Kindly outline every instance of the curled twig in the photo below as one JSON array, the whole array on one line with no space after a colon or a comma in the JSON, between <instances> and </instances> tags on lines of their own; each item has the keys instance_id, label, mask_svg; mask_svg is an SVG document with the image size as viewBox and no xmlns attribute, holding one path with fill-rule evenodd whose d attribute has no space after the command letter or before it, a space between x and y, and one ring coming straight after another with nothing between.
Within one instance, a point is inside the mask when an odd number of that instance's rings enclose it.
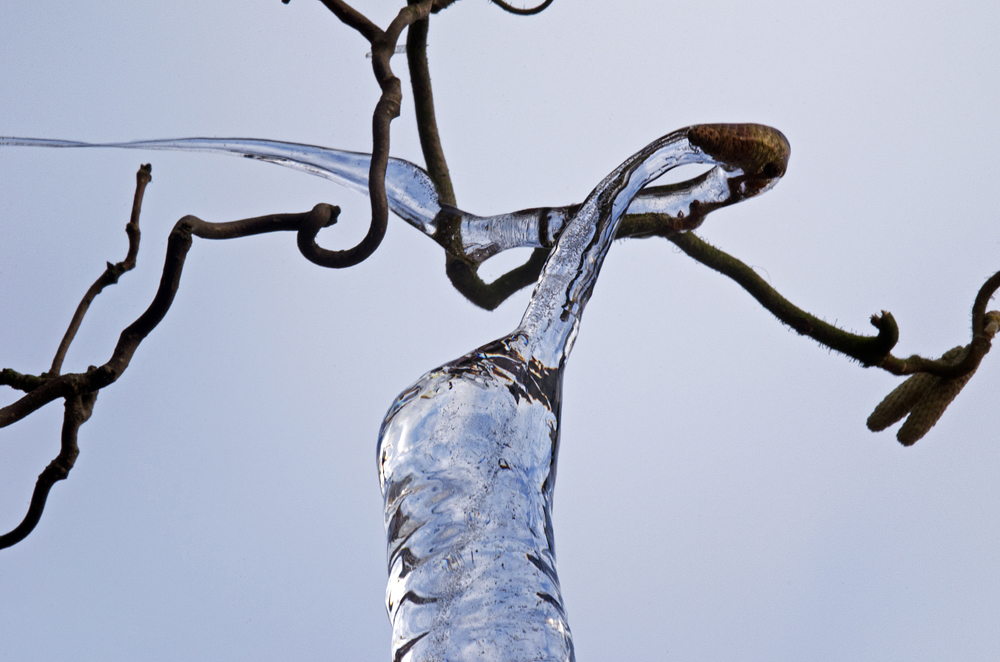
<instances>
[{"instance_id":1,"label":"curled twig","mask_svg":"<svg viewBox=\"0 0 1000 662\"><path fill-rule=\"evenodd\" d=\"M80 396L99 390L115 382L125 370L142 340L158 325L169 309L178 288L187 253L191 246L193 236L209 239L230 239L277 231L298 231L304 223L315 223L317 219L335 218L337 207L321 204L309 212L296 214L276 214L226 223L210 223L193 216L185 216L176 223L169 236L166 255L159 287L151 303L144 313L122 332L110 359L101 366L89 369L86 373L70 373L41 379L28 393L13 403L0 409L0 428L10 425L56 399ZM26 386L26 379L10 373L10 380Z\"/></svg>"},{"instance_id":2,"label":"curled twig","mask_svg":"<svg viewBox=\"0 0 1000 662\"><path fill-rule=\"evenodd\" d=\"M553 0L545 0L539 5L533 8L517 8L510 5L502 0L489 0L494 4L500 7L510 13L518 15L534 15L543 11L552 4Z\"/></svg>"},{"instance_id":3,"label":"curled twig","mask_svg":"<svg viewBox=\"0 0 1000 662\"><path fill-rule=\"evenodd\" d=\"M989 278L980 289L974 302L972 312L972 339L968 345L953 348L936 361L914 356L904 360L889 356L879 366L893 373L912 375L884 398L868 418L867 425L872 431L881 431L902 419L908 417L897 433L897 438L904 446L910 446L924 436L938 421L946 409L975 373L985 355L991 348L992 340L1000 330L1000 311L985 312L986 306L1000 285L1000 271Z\"/></svg>"},{"instance_id":4,"label":"curled twig","mask_svg":"<svg viewBox=\"0 0 1000 662\"><path fill-rule=\"evenodd\" d=\"M402 8L386 30L382 30L359 12L342 0L321 0L342 22L358 31L371 45L373 72L382 92L373 114L373 145L369 176L369 186L372 217L368 233L356 247L340 251L333 251L317 248L311 260L320 265L331 268L343 268L355 265L366 259L377 249L385 235L389 211L385 188L385 175L389 157L391 121L399 115L402 97L400 80L391 71L390 60L403 29L417 21L428 17L433 1L427 0Z\"/></svg>"},{"instance_id":5,"label":"curled twig","mask_svg":"<svg viewBox=\"0 0 1000 662\"><path fill-rule=\"evenodd\" d=\"M324 265L326 261L333 259L334 252L321 248L315 243L315 238L320 230L336 223L340 211L339 207L327 205L318 205L307 216L298 229L297 236L298 247L303 256L315 264Z\"/></svg>"}]
</instances>

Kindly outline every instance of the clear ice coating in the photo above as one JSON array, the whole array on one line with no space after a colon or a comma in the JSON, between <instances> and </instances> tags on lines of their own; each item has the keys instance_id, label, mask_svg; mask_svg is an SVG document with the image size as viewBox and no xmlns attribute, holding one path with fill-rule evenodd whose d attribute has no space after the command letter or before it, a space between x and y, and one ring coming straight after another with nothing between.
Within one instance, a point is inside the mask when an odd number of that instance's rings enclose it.
<instances>
[{"instance_id":1,"label":"clear ice coating","mask_svg":"<svg viewBox=\"0 0 1000 662\"><path fill-rule=\"evenodd\" d=\"M559 441L561 382L583 311L621 218L642 187L671 168L688 163L714 163L742 180L737 187L706 185L716 193L705 203L722 205L732 196L752 195L770 187L785 170L787 143L778 131L754 125L708 125L678 131L653 142L604 179L566 223L546 263L521 322L512 333L428 373L400 394L388 411L379 434L377 460L385 507L389 577L385 601L393 629L392 652L394 662L574 660L574 648L557 575L552 520L552 503ZM769 160L753 155L753 138L745 138L763 130L778 146L776 159ZM744 137L734 149L732 136ZM691 194L705 198L705 189Z\"/></svg>"},{"instance_id":2,"label":"clear ice coating","mask_svg":"<svg viewBox=\"0 0 1000 662\"><path fill-rule=\"evenodd\" d=\"M405 160L390 157L387 165L386 180L387 198L391 211L422 232L447 244L453 244L438 232L444 219L453 227L465 255L478 263L507 249L519 247L551 247L577 206L529 209L486 217L477 216L439 202L435 186L425 170ZM0 137L0 146L20 146L74 148L92 147L222 153L274 163L328 179L357 192L367 194L371 155L311 145L270 140L239 138L186 138L107 143L91 143L76 141L10 137ZM637 215L653 213L666 215L679 221L692 217L695 207L701 206L702 211L733 203L750 195L726 196L725 189L731 188L742 173L723 166L718 166L703 175L681 184L640 192L631 203L626 214Z\"/></svg>"},{"instance_id":3,"label":"clear ice coating","mask_svg":"<svg viewBox=\"0 0 1000 662\"><path fill-rule=\"evenodd\" d=\"M277 164L328 179L362 194L368 195L368 178L371 155L309 145L260 139L232 138L186 138L107 143L89 143L77 141L8 137L0 137L0 145L18 146L74 148L93 147L219 153L240 156ZM425 233L432 234L434 229L428 226L440 211L435 188L427 173L420 168L406 161L390 158L387 166L386 179L387 196L393 212Z\"/></svg>"},{"instance_id":4,"label":"clear ice coating","mask_svg":"<svg viewBox=\"0 0 1000 662\"><path fill-rule=\"evenodd\" d=\"M566 361L605 256L624 215L654 213L697 222L708 212L769 190L785 172L789 149L783 134L766 126L745 125L700 125L680 130L653 142L616 169L579 206L533 209L482 218L439 203L428 173L408 162L390 158L387 173L387 195L392 211L428 235L435 236L443 219L460 232L462 248L477 261L514 246L553 246L520 324L512 333L428 373L397 397L386 415L379 434L377 460L384 501L389 577L385 600L393 631L393 662L472 662L574 660L574 648L556 570L552 504L559 440L561 387ZM110 147L220 152L267 161L315 174L366 194L370 155L269 140L197 138L102 144L0 137L0 145L64 147ZM642 188L673 167L695 163L715 165L711 170L685 183L640 192Z\"/></svg>"}]
</instances>

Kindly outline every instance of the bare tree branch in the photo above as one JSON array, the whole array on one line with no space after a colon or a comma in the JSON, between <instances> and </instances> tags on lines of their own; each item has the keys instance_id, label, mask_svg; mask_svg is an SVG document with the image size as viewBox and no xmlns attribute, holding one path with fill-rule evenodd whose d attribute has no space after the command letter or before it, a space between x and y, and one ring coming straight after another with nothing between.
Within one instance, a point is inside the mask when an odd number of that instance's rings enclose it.
<instances>
[{"instance_id":1,"label":"bare tree branch","mask_svg":"<svg viewBox=\"0 0 1000 662\"><path fill-rule=\"evenodd\" d=\"M10 425L56 399L80 396L99 390L116 381L128 366L139 345L164 317L169 309L178 288L187 253L192 243L192 235L208 239L228 239L278 231L299 231L303 225L315 230L335 220L340 208L320 203L309 212L297 214L276 214L226 223L210 223L193 216L185 216L176 223L169 236L165 260L159 288L147 310L122 332L110 359L103 365L90 369L85 373L71 373L42 379L40 383L14 403L0 409L0 428ZM25 380L13 375L9 378L23 385ZM303 236L300 232L299 241L301 246Z\"/></svg>"},{"instance_id":2,"label":"bare tree branch","mask_svg":"<svg viewBox=\"0 0 1000 662\"><path fill-rule=\"evenodd\" d=\"M510 13L518 15L532 15L537 14L543 11L552 4L553 0L545 0L539 5L533 8L518 8L510 5L502 0L489 0L494 4L500 7Z\"/></svg>"},{"instance_id":3,"label":"bare tree branch","mask_svg":"<svg viewBox=\"0 0 1000 662\"><path fill-rule=\"evenodd\" d=\"M453 206L457 204L437 125L427 55L427 38L430 19L425 18L413 23L408 30L406 47L409 70L419 137L428 173L436 188L439 201ZM414 0L409 0L412 5Z\"/></svg>"},{"instance_id":4,"label":"bare tree branch","mask_svg":"<svg viewBox=\"0 0 1000 662\"><path fill-rule=\"evenodd\" d=\"M402 30L417 21L428 17L432 6L432 0L423 0L416 4L402 8L386 30L381 29L342 0L321 0L340 20L362 34L371 43L373 72L382 92L373 114L373 146L369 177L369 186L372 215L369 231L359 244L352 248L340 251L331 251L319 248L306 254L307 258L321 266L332 268L346 268L364 261L378 248L386 232L389 209L385 189L385 175L390 149L390 124L399 114L402 97L400 80L391 71L390 60ZM315 233L310 236L300 235L300 246L315 244Z\"/></svg>"},{"instance_id":5,"label":"bare tree branch","mask_svg":"<svg viewBox=\"0 0 1000 662\"><path fill-rule=\"evenodd\" d=\"M890 353L898 338L898 328L890 313L871 316L871 322L880 332L873 338L848 333L813 316L790 303L745 264L688 233L666 235L668 239L693 258L733 279L782 322L828 347L857 360L867 367L875 366L897 375L912 375L884 398L866 421L872 431L879 432L908 416L896 437L904 446L910 446L927 434L975 373L985 355L990 351L992 340L1000 329L1000 311L985 312L986 305L1000 286L1000 271L990 277L979 290L972 308L972 339L968 345L955 347L936 361L915 355L903 360Z\"/></svg>"},{"instance_id":6,"label":"bare tree branch","mask_svg":"<svg viewBox=\"0 0 1000 662\"><path fill-rule=\"evenodd\" d=\"M34 529L40 520L51 488L56 482L66 479L72 469L79 454L77 439L79 427L90 418L97 395L97 391L78 396L67 397L65 404L65 410L61 438L61 448L59 453L38 477L27 512L21 523L8 533L0 536L0 549L11 547L26 538Z\"/></svg>"},{"instance_id":7,"label":"bare tree branch","mask_svg":"<svg viewBox=\"0 0 1000 662\"><path fill-rule=\"evenodd\" d=\"M136 175L137 183L130 220L126 227L126 232L129 242L129 247L126 258L117 264L108 263L105 271L92 285L82 299L58 348L49 371L49 376L56 376L60 373L65 356L73 340L92 301L108 285L117 283L120 275L135 268L141 233L138 224L145 187L151 180L151 164L142 165Z\"/></svg>"},{"instance_id":8,"label":"bare tree branch","mask_svg":"<svg viewBox=\"0 0 1000 662\"><path fill-rule=\"evenodd\" d=\"M148 164L139 169L130 222L125 226L130 248L124 261L109 265L83 297L54 356L49 372L34 376L7 369L0 371L0 383L23 391L25 395L0 411L0 428L12 424L60 397L66 402L59 453L37 478L27 513L19 525L0 537L0 550L22 541L39 523L51 486L68 476L79 453L77 439L80 426L90 418L99 390L115 382L128 367L139 345L163 319L173 302L193 236L216 241L278 231L296 231L299 250L308 260L325 267L345 268L363 261L379 247L386 230L389 207L386 187L391 121L400 115L401 83L389 64L403 29L408 28L406 48L419 135L429 178L437 192L440 214L422 230L446 250L446 273L455 287L474 304L491 311L512 294L536 281L557 235L556 220L573 216L578 206L525 210L506 215L502 221L528 230L523 240L536 247L528 261L486 284L477 272L484 259L512 245L486 247L475 242L463 243L463 233L475 233L475 224L485 221L454 208L456 199L437 125L426 49L430 14L449 6L456 0L409 0L384 31L343 0L320 0L340 21L356 30L371 44L373 72L382 92L372 116L372 151L367 182L373 214L367 236L353 248L336 252L322 248L315 241L319 231L336 223L340 209L323 203L306 213L270 215L226 223L210 223L193 216L182 217L171 230L159 288L147 310L123 331L109 361L82 373L60 374L64 359L94 298L136 264L140 238L139 219L144 191L151 178ZM708 213L768 189L783 174L787 160L787 140L778 151L761 150L753 135L721 144L713 126L692 127L691 139L706 151L723 150L727 161L739 162L747 174L725 179L733 195L721 202L692 202L684 213L663 213L664 207L649 208L624 218L616 238L664 236L693 258L733 279L785 324L868 367L875 366L898 375L913 375L882 402L867 422L871 430L881 430L909 415L897 436L907 446L926 434L976 371L1000 327L1000 313L984 310L1000 284L1000 271L984 283L972 307L972 341L932 360L915 355L903 360L890 354L900 335L893 317L884 311L870 319L879 332L874 337L848 333L794 306L745 264L685 231L699 227ZM648 189L644 194L649 199L689 193L714 175L710 171L688 182ZM519 9L502 0L490 0L507 12L528 16L546 10L552 0L530 9Z\"/></svg>"},{"instance_id":9,"label":"bare tree branch","mask_svg":"<svg viewBox=\"0 0 1000 662\"><path fill-rule=\"evenodd\" d=\"M891 314L883 312L881 316L873 316L872 323L878 330L878 335L871 337L848 333L798 308L782 296L751 268L739 260L712 246L692 233L668 235L668 239L689 256L732 279L754 297L761 305L794 330L854 359L866 366L876 365L886 357L898 340L898 328Z\"/></svg>"}]
</instances>

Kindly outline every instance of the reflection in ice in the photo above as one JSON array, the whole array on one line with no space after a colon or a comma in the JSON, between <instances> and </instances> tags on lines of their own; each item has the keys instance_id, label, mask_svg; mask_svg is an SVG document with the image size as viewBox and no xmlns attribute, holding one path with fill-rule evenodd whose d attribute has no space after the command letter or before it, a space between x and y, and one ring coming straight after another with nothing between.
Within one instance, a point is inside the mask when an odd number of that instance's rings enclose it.
<instances>
[{"instance_id":1,"label":"reflection in ice","mask_svg":"<svg viewBox=\"0 0 1000 662\"><path fill-rule=\"evenodd\" d=\"M386 602L393 629L392 651L395 662L574 660L574 650L557 574L551 513L558 448L562 374L584 309L623 213L643 186L673 167L689 163L715 163L742 180L739 187L714 187L709 181L692 196L715 191L705 204L723 204L743 186L749 195L767 189L784 172L788 145L778 131L753 125L715 125L681 130L652 143L609 175L568 220L544 268L521 323L513 332L425 375L395 399L380 430L377 460L385 504L389 574Z\"/></svg>"}]
</instances>

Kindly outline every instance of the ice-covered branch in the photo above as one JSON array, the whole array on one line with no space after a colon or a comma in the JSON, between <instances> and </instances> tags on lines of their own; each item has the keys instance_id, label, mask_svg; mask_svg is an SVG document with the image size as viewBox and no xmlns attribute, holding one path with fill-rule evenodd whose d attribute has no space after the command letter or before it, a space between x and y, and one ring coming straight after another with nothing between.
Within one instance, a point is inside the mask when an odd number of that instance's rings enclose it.
<instances>
[{"instance_id":1,"label":"ice-covered branch","mask_svg":"<svg viewBox=\"0 0 1000 662\"><path fill-rule=\"evenodd\" d=\"M425 375L396 399L382 424L378 451L380 478L384 497L390 577L386 602L393 625L392 659L413 662L477 659L486 662L536 660L574 660L574 651L556 570L551 508L559 440L562 375L586 304L621 219L642 187L675 166L691 163L721 164L728 172L744 175L745 193L765 191L784 170L788 149L783 136L773 129L752 125L722 125L681 130L654 142L611 173L565 221L519 326L511 333ZM716 198L700 198L707 204L723 203L733 192L720 189Z\"/></svg>"},{"instance_id":2,"label":"ice-covered branch","mask_svg":"<svg viewBox=\"0 0 1000 662\"><path fill-rule=\"evenodd\" d=\"M453 256L474 266L501 252L516 247L551 248L568 219L580 205L534 208L490 216L479 216L441 202L433 181L425 170L405 160L389 157L386 169L385 188L390 211L435 240ZM109 143L87 143L76 141L10 137L0 137L0 145L67 148L96 147L221 153L274 163L328 179L362 194L368 194L371 155L305 144L246 138L190 138ZM701 224L708 213L767 191L784 174L784 170L768 173L765 186L750 180L744 172L716 165L706 173L682 183L650 188L637 194L626 213L618 237L646 237L693 229ZM775 149L772 159L788 159Z\"/></svg>"}]
</instances>

